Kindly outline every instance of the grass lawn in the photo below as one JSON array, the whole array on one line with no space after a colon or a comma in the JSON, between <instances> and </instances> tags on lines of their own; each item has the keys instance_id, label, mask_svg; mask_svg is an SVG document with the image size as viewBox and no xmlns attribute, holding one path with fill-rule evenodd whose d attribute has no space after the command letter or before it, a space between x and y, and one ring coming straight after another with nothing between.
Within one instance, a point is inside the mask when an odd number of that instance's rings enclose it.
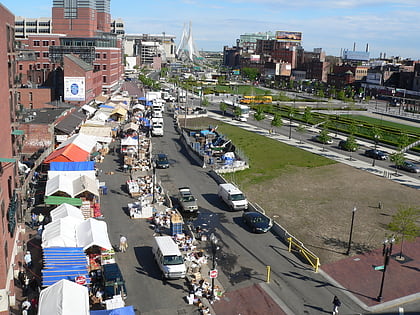
<instances>
[{"instance_id":1,"label":"grass lawn","mask_svg":"<svg viewBox=\"0 0 420 315\"><path fill-rule=\"evenodd\" d=\"M374 118L366 116L360 115L342 115L342 116L362 121L372 124L375 124L379 126L384 126L402 130L405 134L406 133L420 134L420 128L414 126L401 124L389 121Z\"/></svg>"},{"instance_id":2,"label":"grass lawn","mask_svg":"<svg viewBox=\"0 0 420 315\"><path fill-rule=\"evenodd\" d=\"M218 132L227 136L235 145L238 149L242 151L249 160L250 168L246 170L235 173L235 177L237 184L243 187L250 185L257 184L275 178L284 173L297 171L297 168L312 168L336 163L329 159L301 150L297 148L245 130L226 124L218 124Z\"/></svg>"}]
</instances>

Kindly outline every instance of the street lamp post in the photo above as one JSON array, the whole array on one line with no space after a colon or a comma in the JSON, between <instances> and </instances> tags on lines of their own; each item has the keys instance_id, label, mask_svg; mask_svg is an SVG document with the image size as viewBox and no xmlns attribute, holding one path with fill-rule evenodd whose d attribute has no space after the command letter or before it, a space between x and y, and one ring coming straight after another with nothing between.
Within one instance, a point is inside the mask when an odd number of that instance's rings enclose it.
<instances>
[{"instance_id":1,"label":"street lamp post","mask_svg":"<svg viewBox=\"0 0 420 315\"><path fill-rule=\"evenodd\" d=\"M210 236L211 247L212 253L212 270L215 270L216 266L216 255L218 247L217 245L218 241L218 239L213 232ZM213 302L215 297L214 292L214 277L212 277L212 283L211 298Z\"/></svg>"},{"instance_id":2,"label":"street lamp post","mask_svg":"<svg viewBox=\"0 0 420 315\"><path fill-rule=\"evenodd\" d=\"M352 211L351 227L350 230L348 246L347 250L346 255L349 255L351 248L352 237L354 222L355 213L357 209L355 206Z\"/></svg>"},{"instance_id":3,"label":"street lamp post","mask_svg":"<svg viewBox=\"0 0 420 315\"><path fill-rule=\"evenodd\" d=\"M395 238L393 237L389 239L385 239L383 242L383 250L382 255L384 256L384 260L383 271L380 289L377 299L378 302L381 302L382 298L383 289L385 276L387 268L392 252L393 243L395 242Z\"/></svg>"}]
</instances>

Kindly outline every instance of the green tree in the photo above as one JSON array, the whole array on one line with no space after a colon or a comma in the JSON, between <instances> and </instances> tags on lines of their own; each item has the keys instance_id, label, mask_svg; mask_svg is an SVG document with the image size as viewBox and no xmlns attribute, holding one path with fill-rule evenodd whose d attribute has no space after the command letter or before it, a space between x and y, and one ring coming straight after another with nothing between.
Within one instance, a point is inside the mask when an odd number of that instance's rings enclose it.
<instances>
[{"instance_id":1,"label":"green tree","mask_svg":"<svg viewBox=\"0 0 420 315\"><path fill-rule=\"evenodd\" d=\"M312 118L311 107L307 106L304 111L303 117L306 124L309 125L312 123Z\"/></svg>"},{"instance_id":2,"label":"green tree","mask_svg":"<svg viewBox=\"0 0 420 315\"><path fill-rule=\"evenodd\" d=\"M301 124L300 123L296 129L296 131L300 134L299 138L299 142L302 143L303 143L302 138L303 133L307 130L306 126L305 126Z\"/></svg>"},{"instance_id":3,"label":"green tree","mask_svg":"<svg viewBox=\"0 0 420 315\"><path fill-rule=\"evenodd\" d=\"M279 128L284 125L283 124L283 123L281 115L279 113L275 113L273 119L271 121L271 126Z\"/></svg>"},{"instance_id":4,"label":"green tree","mask_svg":"<svg viewBox=\"0 0 420 315\"><path fill-rule=\"evenodd\" d=\"M227 110L228 106L226 103L222 102L220 102L219 107L223 114L224 115L225 115Z\"/></svg>"},{"instance_id":5,"label":"green tree","mask_svg":"<svg viewBox=\"0 0 420 315\"><path fill-rule=\"evenodd\" d=\"M391 221L388 226L389 230L397 234L397 240L401 240L401 246L400 251L399 258L402 259L403 245L404 239L409 240L415 239L416 237L420 235L420 228L417 223L420 218L420 208L411 206L400 206L396 214L393 215Z\"/></svg>"},{"instance_id":6,"label":"green tree","mask_svg":"<svg viewBox=\"0 0 420 315\"><path fill-rule=\"evenodd\" d=\"M395 152L390 155L390 161L394 163L396 170L395 174L398 174L398 168L404 163L405 157L403 152Z\"/></svg>"},{"instance_id":7,"label":"green tree","mask_svg":"<svg viewBox=\"0 0 420 315\"><path fill-rule=\"evenodd\" d=\"M210 103L206 96L203 96L201 105L205 107L207 107Z\"/></svg>"},{"instance_id":8,"label":"green tree","mask_svg":"<svg viewBox=\"0 0 420 315\"><path fill-rule=\"evenodd\" d=\"M242 109L238 106L236 106L234 110L234 114L235 118L236 118L240 117L242 113Z\"/></svg>"},{"instance_id":9,"label":"green tree","mask_svg":"<svg viewBox=\"0 0 420 315\"><path fill-rule=\"evenodd\" d=\"M260 121L264 119L265 119L265 115L264 110L262 106L258 106L255 113L254 112L254 116L255 120Z\"/></svg>"},{"instance_id":10,"label":"green tree","mask_svg":"<svg viewBox=\"0 0 420 315\"><path fill-rule=\"evenodd\" d=\"M242 68L242 75L249 79L249 80L254 81L256 80L259 75L259 73L258 69L254 68L244 67L246 68Z\"/></svg>"}]
</instances>

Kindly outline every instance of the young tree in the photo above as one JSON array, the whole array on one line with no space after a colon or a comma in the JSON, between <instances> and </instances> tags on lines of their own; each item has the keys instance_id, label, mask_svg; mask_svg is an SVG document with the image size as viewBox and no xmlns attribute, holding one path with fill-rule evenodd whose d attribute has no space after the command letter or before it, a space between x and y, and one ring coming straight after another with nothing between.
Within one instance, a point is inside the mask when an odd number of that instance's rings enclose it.
<instances>
[{"instance_id":1,"label":"young tree","mask_svg":"<svg viewBox=\"0 0 420 315\"><path fill-rule=\"evenodd\" d=\"M306 124L309 125L311 124L312 120L312 118L311 107L307 106L304 111L303 117Z\"/></svg>"},{"instance_id":2,"label":"young tree","mask_svg":"<svg viewBox=\"0 0 420 315\"><path fill-rule=\"evenodd\" d=\"M255 120L260 121L264 119L265 119L265 114L262 106L258 106L255 113L254 112L254 116Z\"/></svg>"},{"instance_id":3,"label":"young tree","mask_svg":"<svg viewBox=\"0 0 420 315\"><path fill-rule=\"evenodd\" d=\"M219 107L223 114L224 116L226 113L227 107L228 107L226 103L222 102L220 102Z\"/></svg>"},{"instance_id":4,"label":"young tree","mask_svg":"<svg viewBox=\"0 0 420 315\"><path fill-rule=\"evenodd\" d=\"M388 226L388 229L393 232L397 233L397 239L401 239L401 246L400 251L399 258L402 259L403 245L404 239L409 240L413 239L420 235L420 228L418 225L417 220L420 219L420 209L412 206L400 206L396 214L392 216L392 219Z\"/></svg>"},{"instance_id":5,"label":"young tree","mask_svg":"<svg viewBox=\"0 0 420 315\"><path fill-rule=\"evenodd\" d=\"M307 130L306 126L305 126L301 124L300 123L296 129L296 130L300 135L299 140L300 138L299 143L303 143L302 138L303 133Z\"/></svg>"},{"instance_id":6,"label":"young tree","mask_svg":"<svg viewBox=\"0 0 420 315\"><path fill-rule=\"evenodd\" d=\"M273 118L271 122L271 126L279 128L282 126L283 126L283 122L280 114L279 113L275 113Z\"/></svg>"},{"instance_id":7,"label":"young tree","mask_svg":"<svg viewBox=\"0 0 420 315\"><path fill-rule=\"evenodd\" d=\"M395 152L390 155L390 161L394 163L395 164L396 172L395 174L398 175L398 168L403 164L405 159L404 154L403 152Z\"/></svg>"},{"instance_id":8,"label":"young tree","mask_svg":"<svg viewBox=\"0 0 420 315\"><path fill-rule=\"evenodd\" d=\"M207 107L210 103L206 96L203 96L202 102L201 105L205 107Z\"/></svg>"}]
</instances>

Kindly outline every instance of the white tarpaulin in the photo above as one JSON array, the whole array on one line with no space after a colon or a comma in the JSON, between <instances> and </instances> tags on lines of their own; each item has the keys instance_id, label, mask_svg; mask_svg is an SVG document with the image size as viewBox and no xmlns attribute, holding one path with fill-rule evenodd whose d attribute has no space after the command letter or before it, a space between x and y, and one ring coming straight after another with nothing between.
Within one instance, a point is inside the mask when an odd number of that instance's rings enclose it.
<instances>
[{"instance_id":1,"label":"white tarpaulin","mask_svg":"<svg viewBox=\"0 0 420 315\"><path fill-rule=\"evenodd\" d=\"M59 315L89 315L89 295L87 287L80 285L68 280L63 279L44 289L40 293L38 311L38 315L52 314Z\"/></svg>"},{"instance_id":2,"label":"white tarpaulin","mask_svg":"<svg viewBox=\"0 0 420 315\"><path fill-rule=\"evenodd\" d=\"M46 225L44 230L42 234L42 248L55 247L77 247L76 228L84 220L80 218L76 218L71 216L66 216L68 217L61 218L55 221L51 222Z\"/></svg>"},{"instance_id":3,"label":"white tarpaulin","mask_svg":"<svg viewBox=\"0 0 420 315\"><path fill-rule=\"evenodd\" d=\"M107 249L113 249L109 239L107 231L107 226L106 222L97 220L92 218L89 218L83 222L78 225L76 229L76 233L77 243L79 247L84 247L84 251L94 245Z\"/></svg>"},{"instance_id":4,"label":"white tarpaulin","mask_svg":"<svg viewBox=\"0 0 420 315\"><path fill-rule=\"evenodd\" d=\"M128 137L121 139L121 146L138 146L139 142L138 139L136 139L131 137Z\"/></svg>"},{"instance_id":5,"label":"white tarpaulin","mask_svg":"<svg viewBox=\"0 0 420 315\"><path fill-rule=\"evenodd\" d=\"M84 175L89 177L93 179L96 179L96 174L95 170L88 170L86 171L48 171L48 179L51 179L59 175L60 176L64 176L70 178L71 180L75 180L74 179Z\"/></svg>"},{"instance_id":6,"label":"white tarpaulin","mask_svg":"<svg viewBox=\"0 0 420 315\"><path fill-rule=\"evenodd\" d=\"M79 176L74 178L66 176L59 175L47 180L45 192L45 196L51 196L59 192L66 193L69 197L74 198L82 193L87 191L96 196L99 196L99 184L97 180L88 176L84 175Z\"/></svg>"},{"instance_id":7,"label":"white tarpaulin","mask_svg":"<svg viewBox=\"0 0 420 315\"><path fill-rule=\"evenodd\" d=\"M63 203L51 211L50 214L52 221L53 222L54 222L62 218L64 218L68 216L78 219L84 220L84 217L80 209L76 207L66 203Z\"/></svg>"},{"instance_id":8,"label":"white tarpaulin","mask_svg":"<svg viewBox=\"0 0 420 315\"><path fill-rule=\"evenodd\" d=\"M96 145L96 140L95 136L93 136L82 134L79 133L72 136L62 143L61 143L57 149L59 149L70 144L73 144L77 146L83 150L90 153L94 148Z\"/></svg>"}]
</instances>

